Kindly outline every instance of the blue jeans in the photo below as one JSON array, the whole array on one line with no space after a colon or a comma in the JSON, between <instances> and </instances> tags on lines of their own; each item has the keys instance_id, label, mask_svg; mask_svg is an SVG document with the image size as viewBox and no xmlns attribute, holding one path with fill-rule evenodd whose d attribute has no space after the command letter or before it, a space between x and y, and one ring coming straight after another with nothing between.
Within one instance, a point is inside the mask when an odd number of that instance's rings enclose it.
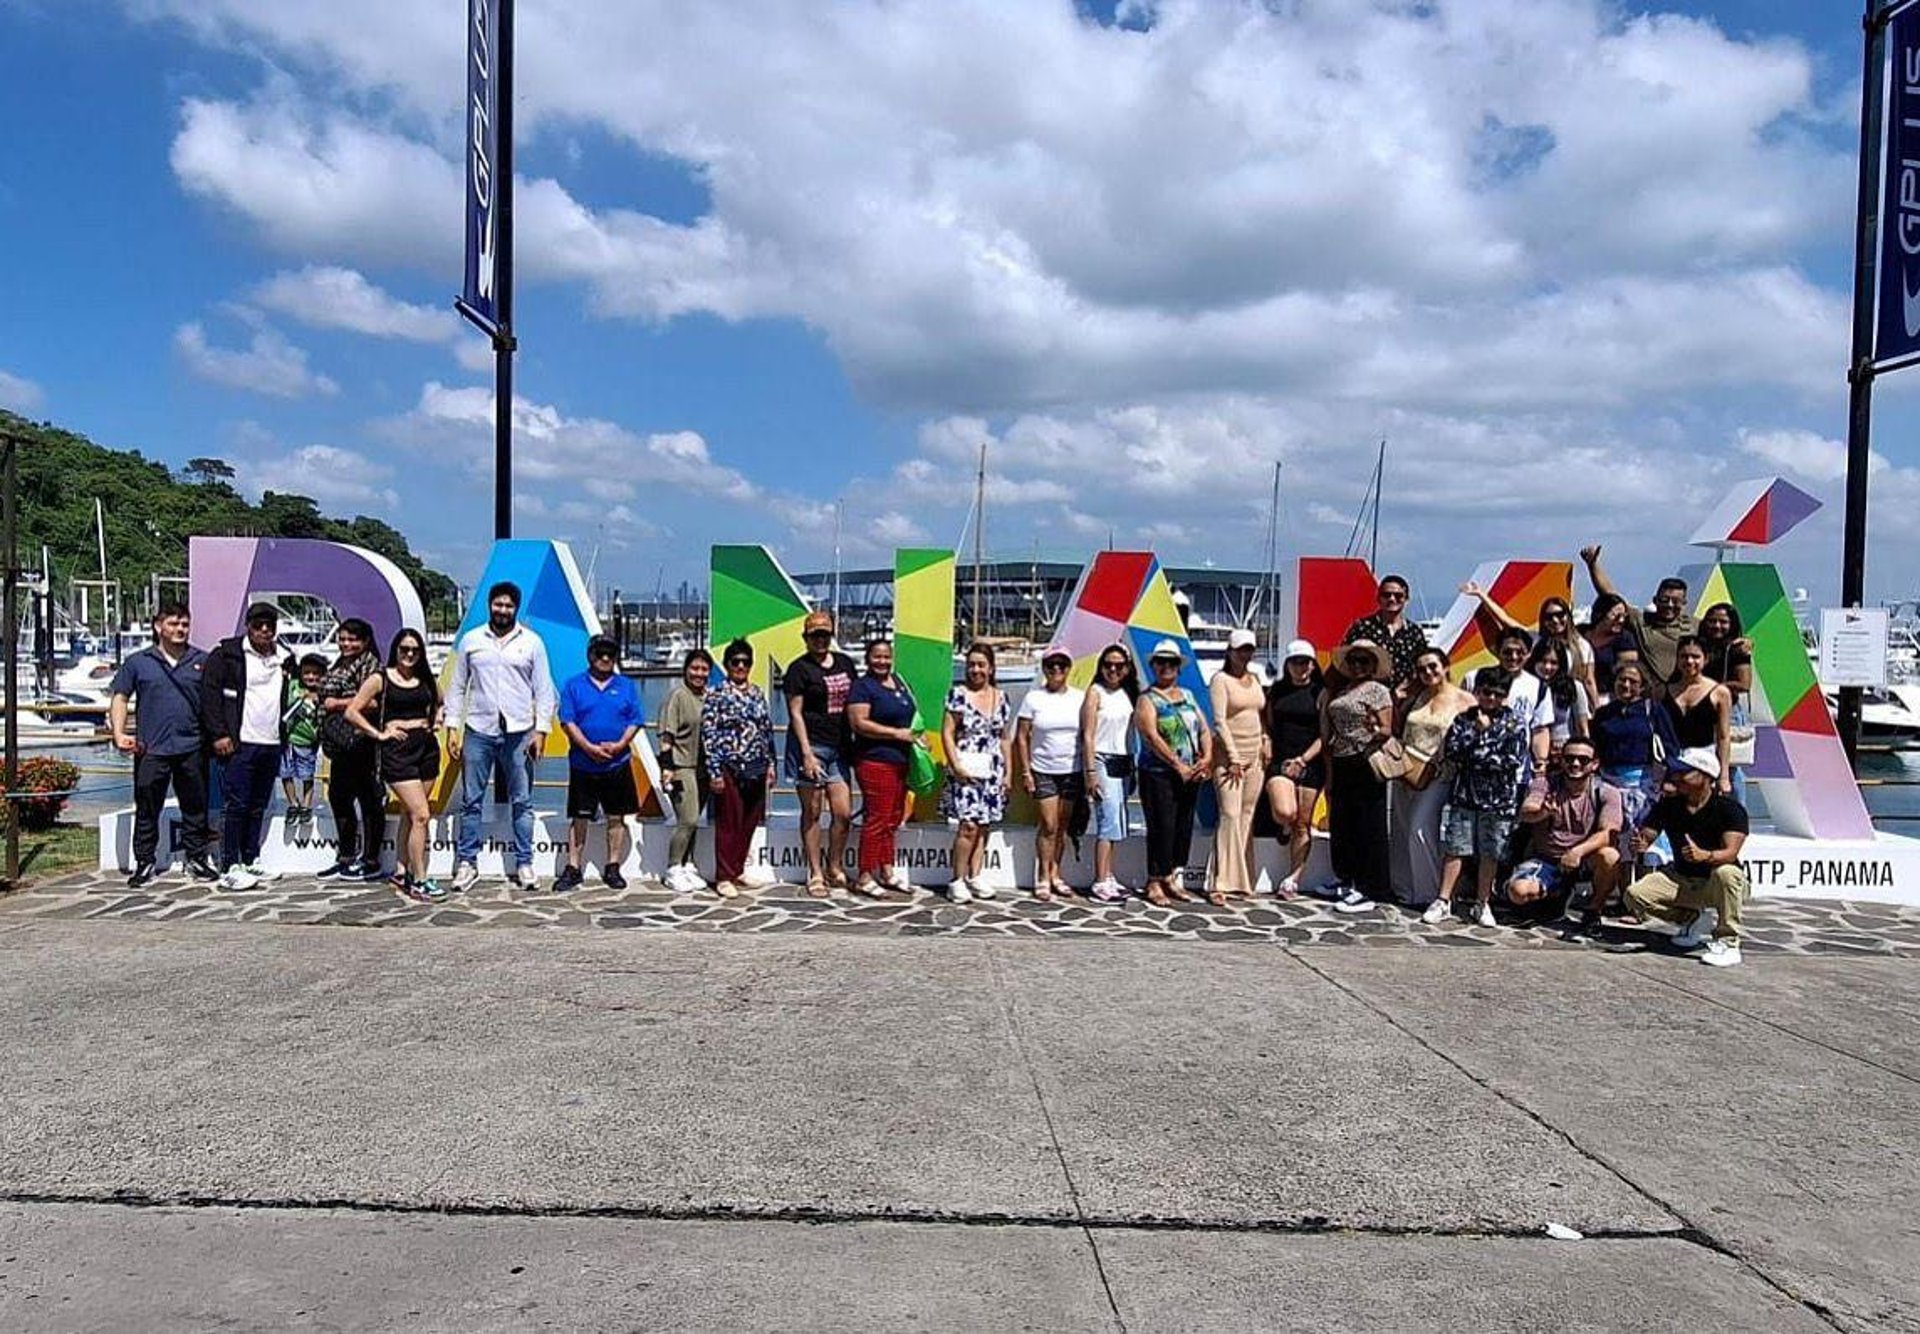
<instances>
[{"instance_id":1,"label":"blue jeans","mask_svg":"<svg viewBox=\"0 0 1920 1334\"><path fill-rule=\"evenodd\" d=\"M484 820L482 808L496 772L505 774L510 801L514 857L509 870L532 863L532 763L525 752L532 734L530 730L490 736L469 728L465 733L462 754L461 804L456 837L456 861L477 863Z\"/></svg>"},{"instance_id":2,"label":"blue jeans","mask_svg":"<svg viewBox=\"0 0 1920 1334\"><path fill-rule=\"evenodd\" d=\"M222 772L223 809L222 870L237 864L251 865L259 860L265 814L279 766L280 749L279 745L238 742L234 752L224 762Z\"/></svg>"}]
</instances>

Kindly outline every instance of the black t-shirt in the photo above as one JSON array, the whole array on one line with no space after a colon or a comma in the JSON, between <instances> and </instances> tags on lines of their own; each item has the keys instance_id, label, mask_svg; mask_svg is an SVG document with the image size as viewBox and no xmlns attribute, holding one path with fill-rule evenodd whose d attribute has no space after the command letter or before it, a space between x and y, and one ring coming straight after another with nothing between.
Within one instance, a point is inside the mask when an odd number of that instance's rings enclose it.
<instances>
[{"instance_id":1,"label":"black t-shirt","mask_svg":"<svg viewBox=\"0 0 1920 1334\"><path fill-rule=\"evenodd\" d=\"M1675 855L1677 873L1688 876L1706 876L1714 868L1689 861L1683 848L1688 837L1704 852L1714 852L1724 847L1728 835L1749 833L1748 811L1730 796L1714 793L1698 811L1689 811L1686 799L1678 794L1669 795L1657 802L1642 823L1642 827L1665 832Z\"/></svg>"},{"instance_id":2,"label":"black t-shirt","mask_svg":"<svg viewBox=\"0 0 1920 1334\"><path fill-rule=\"evenodd\" d=\"M1280 681L1270 688L1268 698L1268 716L1273 758L1276 762L1301 756L1319 736L1319 710L1321 689L1313 685L1295 686L1290 682Z\"/></svg>"},{"instance_id":3,"label":"black t-shirt","mask_svg":"<svg viewBox=\"0 0 1920 1334\"><path fill-rule=\"evenodd\" d=\"M788 699L798 697L802 700L801 712L810 746L843 748L847 739L845 708L848 694L859 672L852 658L836 651L824 666L809 656L798 659L785 668L782 689Z\"/></svg>"}]
</instances>

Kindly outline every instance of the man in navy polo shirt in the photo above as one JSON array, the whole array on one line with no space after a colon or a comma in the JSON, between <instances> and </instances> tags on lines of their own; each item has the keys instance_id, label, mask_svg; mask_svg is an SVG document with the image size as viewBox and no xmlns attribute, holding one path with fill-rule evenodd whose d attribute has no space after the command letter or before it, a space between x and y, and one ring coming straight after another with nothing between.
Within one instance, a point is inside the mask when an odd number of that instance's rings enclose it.
<instances>
[{"instance_id":1,"label":"man in navy polo shirt","mask_svg":"<svg viewBox=\"0 0 1920 1334\"><path fill-rule=\"evenodd\" d=\"M582 860L589 826L597 813L604 811L606 818L607 855L602 867L602 879L609 888L622 889L627 885L620 868L628 849L627 817L637 812L637 795L629 760L630 745L645 722L644 709L634 682L617 671L618 647L612 639L597 635L588 645L588 670L569 679L560 693L557 717L570 742L567 811L570 821L568 863L553 883L556 894L568 891L582 884Z\"/></svg>"},{"instance_id":2,"label":"man in navy polo shirt","mask_svg":"<svg viewBox=\"0 0 1920 1334\"><path fill-rule=\"evenodd\" d=\"M179 802L182 845L187 873L196 880L215 881L219 874L207 861L209 784L200 713L201 678L207 654L189 644L190 622L188 609L177 602L161 605L153 621L154 645L124 659L111 684L109 719L115 748L133 757L135 813L132 847L134 865L126 883L133 889L155 878L160 815L171 787ZM128 731L129 700L137 706L137 736Z\"/></svg>"}]
</instances>

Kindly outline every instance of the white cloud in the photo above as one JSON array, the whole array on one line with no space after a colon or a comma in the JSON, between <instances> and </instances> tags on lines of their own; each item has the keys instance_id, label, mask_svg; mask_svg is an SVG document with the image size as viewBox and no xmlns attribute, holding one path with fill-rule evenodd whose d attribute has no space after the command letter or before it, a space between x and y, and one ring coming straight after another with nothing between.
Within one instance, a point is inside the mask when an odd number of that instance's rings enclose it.
<instances>
[{"instance_id":1,"label":"white cloud","mask_svg":"<svg viewBox=\"0 0 1920 1334\"><path fill-rule=\"evenodd\" d=\"M1745 452L1803 478L1826 482L1843 482L1847 471L1847 452L1845 443L1805 429L1779 429L1765 430L1742 428L1737 435L1737 446ZM1881 473L1891 465L1884 455L1871 451L1869 458L1869 475Z\"/></svg>"},{"instance_id":2,"label":"white cloud","mask_svg":"<svg viewBox=\"0 0 1920 1334\"><path fill-rule=\"evenodd\" d=\"M369 336L427 343L451 342L459 333L457 318L451 311L401 301L371 282L358 271L334 266L309 266L297 271L283 272L255 286L250 295L254 303L314 327L344 330Z\"/></svg>"},{"instance_id":3,"label":"white cloud","mask_svg":"<svg viewBox=\"0 0 1920 1334\"><path fill-rule=\"evenodd\" d=\"M307 354L270 327L256 326L247 349L226 349L210 345L203 325L195 320L178 326L173 342L184 363L196 375L215 384L285 399L334 394L339 388L333 380L309 369Z\"/></svg>"},{"instance_id":4,"label":"white cloud","mask_svg":"<svg viewBox=\"0 0 1920 1334\"><path fill-rule=\"evenodd\" d=\"M21 414L32 414L41 410L45 403L45 396L41 387L30 379L0 370L0 407Z\"/></svg>"},{"instance_id":5,"label":"white cloud","mask_svg":"<svg viewBox=\"0 0 1920 1334\"><path fill-rule=\"evenodd\" d=\"M319 443L295 448L284 446L270 431L256 423L243 422L233 430L236 451L230 459L239 488L256 499L266 491L310 496L324 512L345 509L395 512L400 501L390 482L394 469L361 452Z\"/></svg>"},{"instance_id":6,"label":"white cloud","mask_svg":"<svg viewBox=\"0 0 1920 1334\"><path fill-rule=\"evenodd\" d=\"M681 225L626 207L586 208L559 181L523 181L519 200L525 277L584 283L595 310L654 321L691 313L799 318L824 332L864 392L931 411L1085 410L1157 394L1327 392L1546 408L1709 386L1804 384L1836 347L1836 299L1790 271L1794 248L1845 224L1849 151L1824 132L1809 53L1787 41L1734 38L1704 20L1657 14L1624 20L1597 0L1478 0L1473 5L1257 6L1221 0L1173 0L1154 7L1149 32L1121 32L1079 17L1071 5L913 2L847 6L830 22L803 6L765 11L642 0L553 21L523 15L521 129L596 127L644 151L683 162L711 192L711 212ZM313 104L277 82L249 103L188 102L174 166L187 187L238 210L283 248L452 271L458 248L458 33L435 4L364 0L308 8L227 0L141 0L220 43L269 51L313 85L339 84L398 110L376 120Z\"/></svg>"}]
</instances>

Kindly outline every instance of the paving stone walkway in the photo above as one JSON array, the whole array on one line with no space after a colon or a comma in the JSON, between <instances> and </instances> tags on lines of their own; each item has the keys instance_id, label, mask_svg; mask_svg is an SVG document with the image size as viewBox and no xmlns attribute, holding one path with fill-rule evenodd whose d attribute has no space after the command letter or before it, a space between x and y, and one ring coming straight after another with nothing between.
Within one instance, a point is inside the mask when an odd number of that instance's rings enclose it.
<instances>
[{"instance_id":1,"label":"paving stone walkway","mask_svg":"<svg viewBox=\"0 0 1920 1334\"><path fill-rule=\"evenodd\" d=\"M1421 923L1417 912L1384 905L1364 915L1343 916L1320 901L1259 899L1242 908L1215 908L1203 902L1162 909L1135 898L1113 905L1082 898L1045 903L1024 895L958 907L923 889L908 900L878 903L845 895L813 900L797 886L778 885L725 902L710 894L678 895L649 880L617 892L593 882L572 893L526 892L488 881L437 906L412 903L385 886L289 877L248 892L231 892L168 878L131 892L118 874L86 871L0 898L0 925L31 918L230 922L351 926L477 926L709 932L1096 938L1260 942L1297 946L1454 947L1621 950L1662 947L1661 933L1611 922L1597 940L1574 935L1565 925L1507 918L1491 929L1456 920L1434 928ZM1747 907L1747 953L1920 957L1920 909L1840 901L1759 899Z\"/></svg>"}]
</instances>

